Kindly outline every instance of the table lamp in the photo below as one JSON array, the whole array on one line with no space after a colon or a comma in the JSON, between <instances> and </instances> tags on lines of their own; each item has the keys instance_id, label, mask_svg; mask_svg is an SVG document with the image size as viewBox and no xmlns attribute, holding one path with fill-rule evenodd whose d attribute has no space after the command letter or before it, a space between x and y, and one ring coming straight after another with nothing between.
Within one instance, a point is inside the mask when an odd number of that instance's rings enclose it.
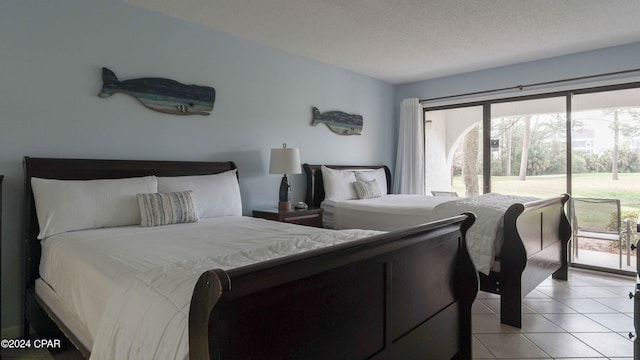
<instances>
[{"instance_id":1,"label":"table lamp","mask_svg":"<svg viewBox=\"0 0 640 360\"><path fill-rule=\"evenodd\" d=\"M297 174L301 173L299 150L296 148L288 148L285 142L282 148L271 149L269 173L272 174L284 174L280 185L278 209L283 210L291 210L290 193L290 187L286 174Z\"/></svg>"}]
</instances>

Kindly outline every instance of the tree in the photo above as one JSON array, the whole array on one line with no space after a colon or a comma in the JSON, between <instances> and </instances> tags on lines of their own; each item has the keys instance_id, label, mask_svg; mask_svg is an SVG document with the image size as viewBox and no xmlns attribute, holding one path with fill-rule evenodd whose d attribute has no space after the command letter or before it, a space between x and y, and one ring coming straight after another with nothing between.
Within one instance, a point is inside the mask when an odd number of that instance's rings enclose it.
<instances>
[{"instance_id":1,"label":"tree","mask_svg":"<svg viewBox=\"0 0 640 360\"><path fill-rule=\"evenodd\" d=\"M478 168L479 142L480 137L479 132L480 127L476 126L467 133L464 138L463 145L464 150L462 170L463 179L465 186L465 196L476 196L480 194L479 189L478 178L479 172Z\"/></svg>"},{"instance_id":2,"label":"tree","mask_svg":"<svg viewBox=\"0 0 640 360\"><path fill-rule=\"evenodd\" d=\"M562 140L566 139L566 117L561 114L548 114L536 116L535 121L532 121L529 138L530 139L529 152L527 155L527 171L528 175L540 175L564 173L566 168L566 142Z\"/></svg>"},{"instance_id":3,"label":"tree","mask_svg":"<svg viewBox=\"0 0 640 360\"><path fill-rule=\"evenodd\" d=\"M620 148L621 147L620 140L620 136L624 136L627 137L638 132L639 130L639 126L640 114L636 108L618 108L611 110L603 110L603 117L613 116L613 120L609 126L613 133L614 137L614 143L611 155L611 164L612 180L618 180Z\"/></svg>"},{"instance_id":4,"label":"tree","mask_svg":"<svg viewBox=\"0 0 640 360\"><path fill-rule=\"evenodd\" d=\"M512 175L512 168L514 139L518 138L517 131L519 123L521 119L520 115L511 117L492 119L491 138L500 141L500 157L501 171L492 171L493 174L500 174L504 176L508 176Z\"/></svg>"},{"instance_id":5,"label":"tree","mask_svg":"<svg viewBox=\"0 0 640 360\"><path fill-rule=\"evenodd\" d=\"M506 142L505 146L507 150L505 156L506 154L506 162L504 171L504 175L506 176L510 176L512 172L512 153L511 148L512 150L513 131L512 127L509 127L506 133Z\"/></svg>"},{"instance_id":6,"label":"tree","mask_svg":"<svg viewBox=\"0 0 640 360\"><path fill-rule=\"evenodd\" d=\"M524 132L522 148L520 168L519 175L519 181L526 181L527 167L529 150L531 139L531 115L529 115L524 118Z\"/></svg>"},{"instance_id":7,"label":"tree","mask_svg":"<svg viewBox=\"0 0 640 360\"><path fill-rule=\"evenodd\" d=\"M616 181L619 180L618 175L618 165L619 143L620 129L619 112L617 108L613 114L613 122L611 126L614 134L614 144L612 154L612 180Z\"/></svg>"}]
</instances>

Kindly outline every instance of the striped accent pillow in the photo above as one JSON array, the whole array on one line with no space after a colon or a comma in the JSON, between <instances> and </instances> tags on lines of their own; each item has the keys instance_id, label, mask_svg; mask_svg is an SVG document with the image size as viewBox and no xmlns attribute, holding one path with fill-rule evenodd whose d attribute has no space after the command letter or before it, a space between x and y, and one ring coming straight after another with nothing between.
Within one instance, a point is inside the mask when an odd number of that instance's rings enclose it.
<instances>
[{"instance_id":1,"label":"striped accent pillow","mask_svg":"<svg viewBox=\"0 0 640 360\"><path fill-rule=\"evenodd\" d=\"M373 180L360 181L356 181L354 184L355 189L359 199L365 199L381 197L382 195L380 188L376 180L372 179Z\"/></svg>"},{"instance_id":2,"label":"striped accent pillow","mask_svg":"<svg viewBox=\"0 0 640 360\"><path fill-rule=\"evenodd\" d=\"M140 226L149 227L181 223L197 222L199 219L199 215L193 199L193 191L189 190L188 191L164 193L153 193L137 194L137 198L140 210L141 218Z\"/></svg>"}]
</instances>

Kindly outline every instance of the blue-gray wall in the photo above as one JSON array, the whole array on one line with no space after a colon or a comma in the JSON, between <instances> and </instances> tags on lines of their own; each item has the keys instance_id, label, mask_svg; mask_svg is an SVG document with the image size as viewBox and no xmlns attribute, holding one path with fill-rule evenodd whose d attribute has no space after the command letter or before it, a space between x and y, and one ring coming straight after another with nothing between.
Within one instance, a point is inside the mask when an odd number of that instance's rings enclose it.
<instances>
[{"instance_id":1,"label":"blue-gray wall","mask_svg":"<svg viewBox=\"0 0 640 360\"><path fill-rule=\"evenodd\" d=\"M280 176L268 174L269 150L284 143L300 149L302 162L329 163L393 164L395 158L394 85L208 29L115 1L58 0L54 1L22 0L2 0L0 4L0 174L5 174L2 222L2 321L3 337L16 334L20 321L22 281L23 171L22 156L92 158L182 160L233 160L238 164L245 215L255 208L274 207L277 201ZM101 87L100 69L108 66L122 79L141 77L163 77L189 84L213 86L218 93L211 116L174 116L151 111L129 96L118 94L106 99L96 97ZM338 110L364 115L364 128L361 136L342 136L332 133L325 125L311 126L311 106L317 106L321 111ZM294 201L303 201L303 175L292 175Z\"/></svg>"},{"instance_id":2,"label":"blue-gray wall","mask_svg":"<svg viewBox=\"0 0 640 360\"><path fill-rule=\"evenodd\" d=\"M520 85L534 84L564 79L568 79L640 68L640 43L613 47L552 58L462 74L424 81L400 85L396 87L396 100L394 104L396 108L402 99L414 97L422 99L430 99L439 97L512 87ZM587 79L560 84L545 85L526 89L522 91L514 90L485 95L478 95L460 99L451 100L447 102L463 102L481 98L517 96L537 92L543 92L557 89L578 88L598 84L620 83L640 80L640 72L623 74L595 79ZM433 103L443 103L443 100Z\"/></svg>"}]
</instances>

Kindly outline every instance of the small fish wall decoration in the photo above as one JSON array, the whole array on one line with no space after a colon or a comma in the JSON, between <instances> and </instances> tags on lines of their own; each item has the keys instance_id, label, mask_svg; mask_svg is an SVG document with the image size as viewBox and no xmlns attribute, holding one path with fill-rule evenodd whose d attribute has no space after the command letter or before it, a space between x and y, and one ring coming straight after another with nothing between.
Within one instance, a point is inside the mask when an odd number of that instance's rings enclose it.
<instances>
[{"instance_id":1,"label":"small fish wall decoration","mask_svg":"<svg viewBox=\"0 0 640 360\"><path fill-rule=\"evenodd\" d=\"M215 89L211 87L194 85L186 85L173 80L161 78L146 78L132 79L119 81L114 72L107 68L103 67L102 74L103 86L98 96L106 98L116 93L120 93L127 94L135 98L145 106L153 110L164 113L179 115L208 115L213 108L215 97Z\"/></svg>"},{"instance_id":2,"label":"small fish wall decoration","mask_svg":"<svg viewBox=\"0 0 640 360\"><path fill-rule=\"evenodd\" d=\"M339 111L332 111L321 113L315 106L312 109L313 116L311 125L315 126L320 123L323 123L327 125L331 131L341 135L361 135L363 124L363 118L361 115L351 114Z\"/></svg>"}]
</instances>

